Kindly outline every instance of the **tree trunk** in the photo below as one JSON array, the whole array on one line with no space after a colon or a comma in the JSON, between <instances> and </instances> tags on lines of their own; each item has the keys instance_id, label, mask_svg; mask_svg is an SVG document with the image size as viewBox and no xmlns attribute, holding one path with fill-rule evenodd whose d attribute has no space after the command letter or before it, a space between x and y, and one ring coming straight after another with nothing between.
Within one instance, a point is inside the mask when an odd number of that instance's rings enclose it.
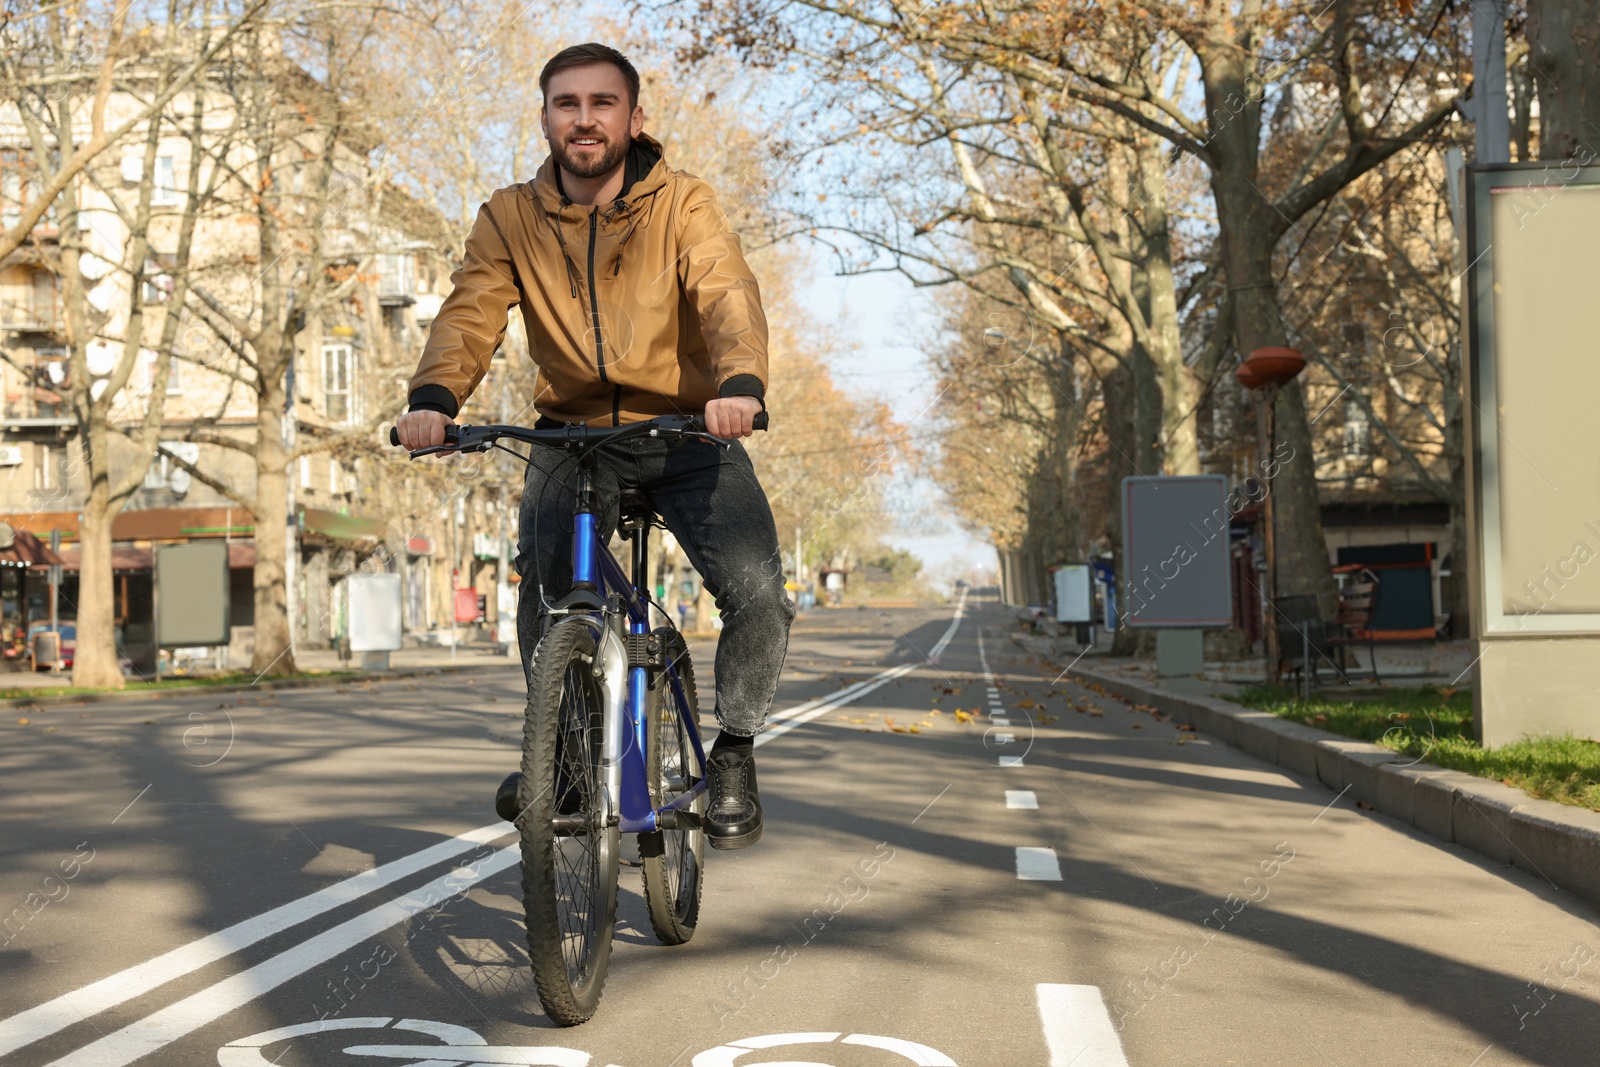
<instances>
[{"instance_id":1,"label":"tree trunk","mask_svg":"<svg viewBox=\"0 0 1600 1067\"><path fill-rule=\"evenodd\" d=\"M1594 162L1600 143L1600 0L1535 0L1530 4L1527 32L1530 48L1529 64L1535 69L1539 106L1539 158L1546 160L1576 159L1581 163Z\"/></svg>"},{"instance_id":2,"label":"tree trunk","mask_svg":"<svg viewBox=\"0 0 1600 1067\"><path fill-rule=\"evenodd\" d=\"M254 648L251 671L258 675L291 675L297 671L292 646L286 582L288 460L283 440L283 409L285 394L281 377L268 377L260 384L257 401L256 486L254 593Z\"/></svg>"},{"instance_id":3,"label":"tree trunk","mask_svg":"<svg viewBox=\"0 0 1600 1067\"><path fill-rule=\"evenodd\" d=\"M1243 55L1228 44L1205 55L1203 65L1208 110L1213 116L1211 183L1216 204L1223 266L1235 303L1234 328L1238 349L1245 355L1259 347L1288 345L1273 278L1272 257L1281 229L1277 209L1260 191L1257 144L1260 127L1260 100L1252 91ZM1276 393L1277 453L1282 457L1273 485L1275 518L1277 595L1314 594L1325 617L1332 617L1334 598L1332 572L1320 519L1311 433L1300 386L1293 381Z\"/></svg>"},{"instance_id":4,"label":"tree trunk","mask_svg":"<svg viewBox=\"0 0 1600 1067\"><path fill-rule=\"evenodd\" d=\"M79 598L77 608L77 635L71 681L75 687L119 689L125 685L115 641L114 580L112 561L112 524L115 515L111 507L106 432L103 425L94 425L81 439L89 485L80 520Z\"/></svg>"},{"instance_id":5,"label":"tree trunk","mask_svg":"<svg viewBox=\"0 0 1600 1067\"><path fill-rule=\"evenodd\" d=\"M1143 133L1137 141L1139 187L1143 206L1144 261L1141 265L1147 281L1148 321L1154 349L1152 353L1160 391L1162 469L1169 475L1200 475L1197 411L1200 390L1195 374L1184 362L1172 266L1165 158L1156 136Z\"/></svg>"}]
</instances>

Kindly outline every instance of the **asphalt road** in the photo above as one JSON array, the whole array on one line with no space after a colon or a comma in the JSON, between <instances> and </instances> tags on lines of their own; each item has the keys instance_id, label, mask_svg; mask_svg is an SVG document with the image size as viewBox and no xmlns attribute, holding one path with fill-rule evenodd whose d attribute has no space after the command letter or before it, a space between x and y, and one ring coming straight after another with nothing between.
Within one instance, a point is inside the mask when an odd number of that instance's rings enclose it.
<instances>
[{"instance_id":1,"label":"asphalt road","mask_svg":"<svg viewBox=\"0 0 1600 1067\"><path fill-rule=\"evenodd\" d=\"M582 1028L556 1028L541 1014L527 969L511 830L488 807L493 786L515 762L521 704L517 669L321 689L62 707L6 718L0 737L0 1064L340 1067L501 1063L635 1067L767 1067L1275 1065L1590 1065L1600 1060L1600 938L1593 909L1528 875L1424 838L1325 789L1101 694L1053 679L1058 668L1025 658L1006 637L1008 613L980 594L964 610L816 611L797 620L773 728L758 750L768 829L755 849L710 855L701 925L689 946L663 948L651 937L635 870L624 868L618 940L600 1013ZM710 649L697 648L697 669L709 691Z\"/></svg>"}]
</instances>

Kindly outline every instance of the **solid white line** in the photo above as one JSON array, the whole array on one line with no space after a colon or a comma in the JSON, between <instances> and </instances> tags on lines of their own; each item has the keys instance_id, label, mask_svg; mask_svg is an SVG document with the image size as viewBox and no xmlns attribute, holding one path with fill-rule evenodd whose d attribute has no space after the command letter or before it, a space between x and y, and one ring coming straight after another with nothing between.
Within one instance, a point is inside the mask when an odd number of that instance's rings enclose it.
<instances>
[{"instance_id":1,"label":"solid white line","mask_svg":"<svg viewBox=\"0 0 1600 1067\"><path fill-rule=\"evenodd\" d=\"M1040 983L1036 987L1037 1003L1050 1056L1049 1067L1128 1067L1116 1030L1097 986Z\"/></svg>"},{"instance_id":2,"label":"solid white line","mask_svg":"<svg viewBox=\"0 0 1600 1067\"><path fill-rule=\"evenodd\" d=\"M886 671L869 680L866 684L841 691L830 698L824 698L803 713L792 716L759 734L754 739L754 746L763 745L791 730L830 711L853 702L886 684L918 668L922 664L906 664Z\"/></svg>"},{"instance_id":3,"label":"solid white line","mask_svg":"<svg viewBox=\"0 0 1600 1067\"><path fill-rule=\"evenodd\" d=\"M954 637L958 629L964 614L964 607L968 592L967 588L963 587L958 598L958 602L951 622L945 633L935 645L928 655L928 662L937 663L942 653Z\"/></svg>"},{"instance_id":4,"label":"solid white line","mask_svg":"<svg viewBox=\"0 0 1600 1067\"><path fill-rule=\"evenodd\" d=\"M991 722L997 726L1009 726L1010 722L1008 718L1001 716L991 715Z\"/></svg>"},{"instance_id":5,"label":"solid white line","mask_svg":"<svg viewBox=\"0 0 1600 1067\"><path fill-rule=\"evenodd\" d=\"M201 969L244 948L361 897L388 884L515 832L511 824L498 821L345 879L309 895L287 903L0 1021L0 1056L40 1040L96 1014L143 995L164 984Z\"/></svg>"},{"instance_id":6,"label":"solid white line","mask_svg":"<svg viewBox=\"0 0 1600 1067\"><path fill-rule=\"evenodd\" d=\"M1005 790L1005 806L1009 809L1019 809L1038 810L1038 805L1036 795L1033 791Z\"/></svg>"},{"instance_id":7,"label":"solid white line","mask_svg":"<svg viewBox=\"0 0 1600 1067\"><path fill-rule=\"evenodd\" d=\"M1015 735L1007 732L998 732L995 737L996 744L1008 744L1015 741Z\"/></svg>"},{"instance_id":8,"label":"solid white line","mask_svg":"<svg viewBox=\"0 0 1600 1067\"><path fill-rule=\"evenodd\" d=\"M856 701L895 679L903 676L925 664L911 663L891 668L863 681L855 683L828 696L822 697L769 716L769 722L777 723L756 736L754 744L760 746L807 722L811 721L832 710ZM927 662L934 663L953 638L962 620L967 591L963 588L950 625L928 655Z\"/></svg>"},{"instance_id":9,"label":"solid white line","mask_svg":"<svg viewBox=\"0 0 1600 1067\"><path fill-rule=\"evenodd\" d=\"M1056 852L1049 848L1017 846L1016 851L1016 868L1018 880L1062 881L1062 877Z\"/></svg>"},{"instance_id":10,"label":"solid white line","mask_svg":"<svg viewBox=\"0 0 1600 1067\"><path fill-rule=\"evenodd\" d=\"M1024 766L1023 757L1017 756L1002 756L998 757L999 767L1019 767Z\"/></svg>"},{"instance_id":11,"label":"solid white line","mask_svg":"<svg viewBox=\"0 0 1600 1067\"><path fill-rule=\"evenodd\" d=\"M500 821L358 875L22 1013L0 1023L0 1054L22 1047L224 957L240 949L481 844L515 832L510 825ZM157 1050L366 938L432 905L407 895L318 935L262 963L111 1034L54 1063L49 1067L117 1067ZM779 724L754 739L759 746L829 711L858 699L923 665L913 663L897 666L832 694L778 713ZM519 861L517 848L497 852L463 888ZM966 594L964 589L950 625L929 656L930 663L947 647L960 626ZM460 876L454 872L417 891L423 893Z\"/></svg>"},{"instance_id":12,"label":"solid white line","mask_svg":"<svg viewBox=\"0 0 1600 1067\"><path fill-rule=\"evenodd\" d=\"M487 877L520 863L520 846L511 846L496 852L474 868L461 867L417 889L347 921L129 1025L51 1063L48 1067L122 1067L153 1053L250 1002L317 965L323 963L419 913L439 906Z\"/></svg>"}]
</instances>

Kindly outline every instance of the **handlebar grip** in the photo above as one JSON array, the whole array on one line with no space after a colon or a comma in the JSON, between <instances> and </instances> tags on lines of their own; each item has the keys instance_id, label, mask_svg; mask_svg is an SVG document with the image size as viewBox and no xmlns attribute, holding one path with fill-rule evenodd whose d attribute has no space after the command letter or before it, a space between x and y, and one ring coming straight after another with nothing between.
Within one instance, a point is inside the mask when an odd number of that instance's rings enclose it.
<instances>
[{"instance_id":1,"label":"handlebar grip","mask_svg":"<svg viewBox=\"0 0 1600 1067\"><path fill-rule=\"evenodd\" d=\"M456 424L448 424L445 429L445 444L452 445L457 442L459 429ZM389 441L392 446L400 447L401 445L397 427L391 427L389 435Z\"/></svg>"},{"instance_id":2,"label":"handlebar grip","mask_svg":"<svg viewBox=\"0 0 1600 1067\"><path fill-rule=\"evenodd\" d=\"M754 430L759 431L767 431L769 422L768 412L764 410L755 415L752 424Z\"/></svg>"}]
</instances>

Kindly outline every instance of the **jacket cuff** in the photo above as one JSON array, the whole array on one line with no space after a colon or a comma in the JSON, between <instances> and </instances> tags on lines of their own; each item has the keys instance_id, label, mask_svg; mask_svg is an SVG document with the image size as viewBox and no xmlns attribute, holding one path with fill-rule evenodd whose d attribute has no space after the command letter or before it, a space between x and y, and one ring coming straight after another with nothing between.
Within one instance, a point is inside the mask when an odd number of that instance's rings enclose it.
<instances>
[{"instance_id":1,"label":"jacket cuff","mask_svg":"<svg viewBox=\"0 0 1600 1067\"><path fill-rule=\"evenodd\" d=\"M764 385L758 376L748 373L741 373L730 376L720 387L718 394L720 399L738 396L746 396L754 398L761 402L763 411L767 410L764 399Z\"/></svg>"},{"instance_id":2,"label":"jacket cuff","mask_svg":"<svg viewBox=\"0 0 1600 1067\"><path fill-rule=\"evenodd\" d=\"M453 393L446 387L434 383L415 387L409 395L409 411L428 410L437 411L452 419L457 416L460 406Z\"/></svg>"}]
</instances>

